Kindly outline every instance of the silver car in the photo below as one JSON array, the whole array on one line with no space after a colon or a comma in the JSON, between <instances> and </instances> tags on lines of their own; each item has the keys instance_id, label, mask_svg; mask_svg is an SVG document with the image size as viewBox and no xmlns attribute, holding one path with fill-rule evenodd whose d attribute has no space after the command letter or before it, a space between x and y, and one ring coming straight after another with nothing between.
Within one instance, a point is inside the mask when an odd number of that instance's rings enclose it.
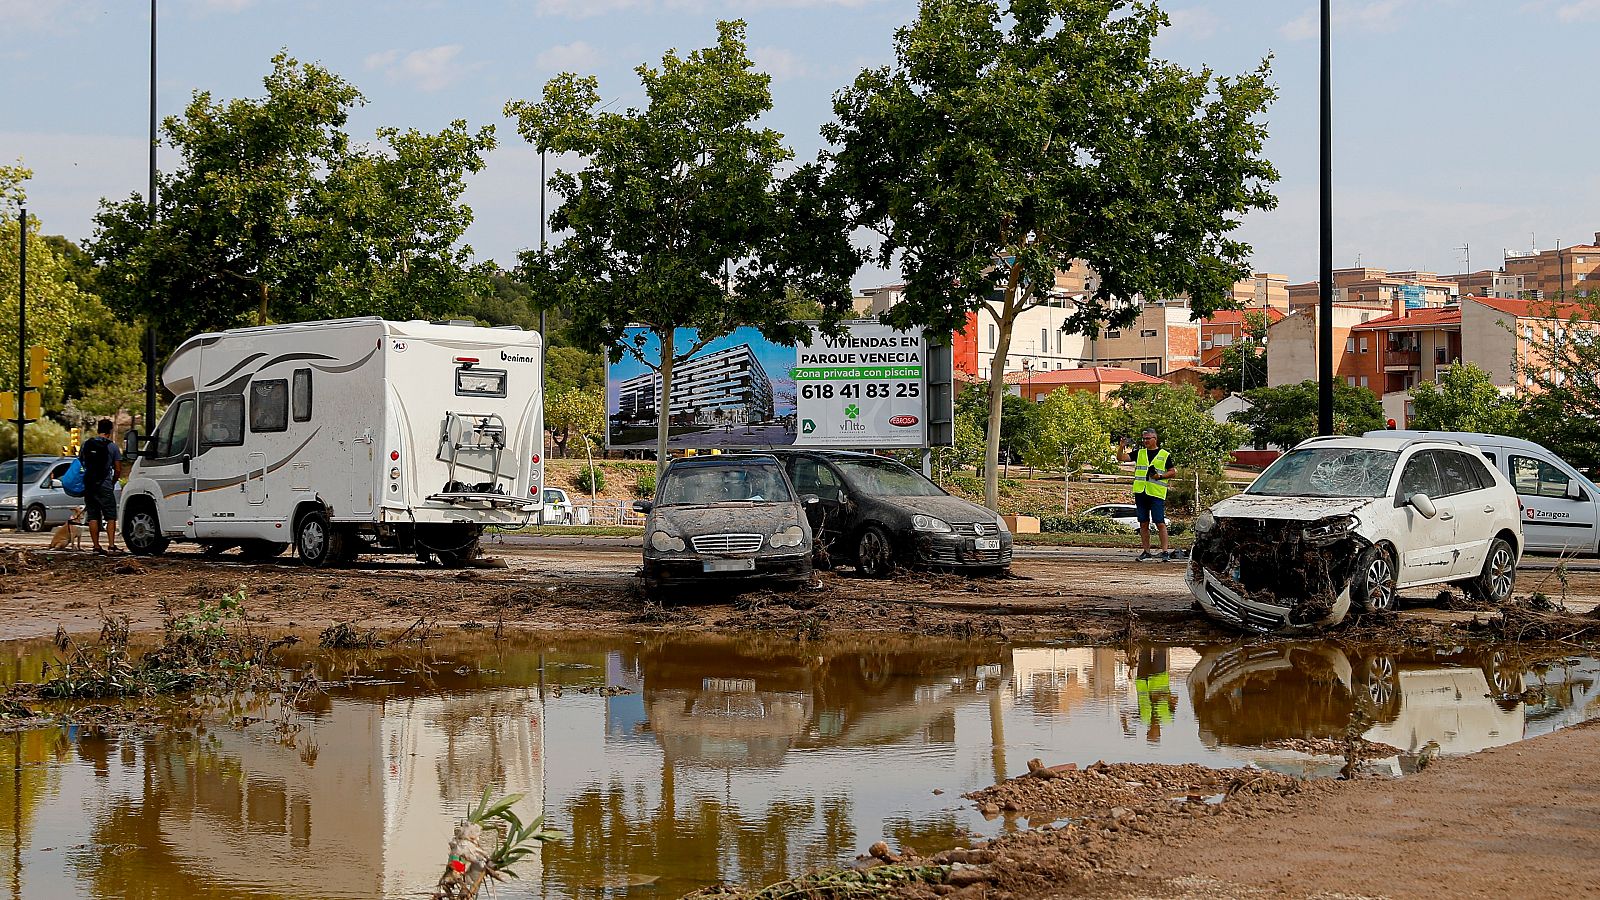
<instances>
[{"instance_id":1,"label":"silver car","mask_svg":"<svg viewBox=\"0 0 1600 900\"><path fill-rule=\"evenodd\" d=\"M69 520L78 507L84 504L83 498L69 496L60 484L60 479L73 462L72 456L25 456L23 463L22 525L24 530L37 532ZM17 522L17 463L14 459L0 462L0 527L15 527ZM120 485L115 489L120 493Z\"/></svg>"}]
</instances>

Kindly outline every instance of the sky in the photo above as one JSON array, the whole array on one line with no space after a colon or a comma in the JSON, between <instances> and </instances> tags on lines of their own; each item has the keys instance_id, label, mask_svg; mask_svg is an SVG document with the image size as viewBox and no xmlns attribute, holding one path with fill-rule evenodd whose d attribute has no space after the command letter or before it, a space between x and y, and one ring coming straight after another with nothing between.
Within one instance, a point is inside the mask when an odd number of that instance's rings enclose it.
<instances>
[{"instance_id":1,"label":"sky","mask_svg":"<svg viewBox=\"0 0 1600 900\"><path fill-rule=\"evenodd\" d=\"M464 195L476 218L466 237L477 258L512 266L518 250L539 244L539 159L501 112L506 100L537 98L547 80L564 70L599 76L601 93L624 107L642 103L634 66L713 43L717 19L744 18L754 63L773 77L774 108L766 118L802 160L816 156L834 93L864 67L892 63L894 30L915 17L912 0L159 0L158 114L177 114L197 89L219 98L259 97L275 51L323 64L358 86L368 100L349 123L358 140L386 125L436 131L455 119L496 126L499 143ZM1451 272L1498 267L1503 253L1592 241L1600 227L1600 122L1591 104L1600 74L1591 62L1600 31L1600 0L1334 0L1335 265ZM148 3L143 0L0 0L0 160L33 168L28 205L47 232L87 240L99 201L145 191L149 85ZM1165 0L1173 24L1158 41L1157 55L1187 66L1241 74L1271 53L1280 97L1269 112L1267 155L1281 171L1278 209L1250 215L1234 235L1254 246L1253 268L1312 281L1317 269L1317 4L1312 0ZM855 278L857 288L893 281L895 273L866 267Z\"/></svg>"}]
</instances>

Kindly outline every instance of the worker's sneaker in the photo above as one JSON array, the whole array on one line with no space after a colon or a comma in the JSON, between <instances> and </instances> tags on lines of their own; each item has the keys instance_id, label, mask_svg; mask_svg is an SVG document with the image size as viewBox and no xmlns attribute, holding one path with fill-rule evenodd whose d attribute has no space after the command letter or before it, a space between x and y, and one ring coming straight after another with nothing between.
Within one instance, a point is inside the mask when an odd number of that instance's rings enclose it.
<instances>
[{"instance_id":1,"label":"worker's sneaker","mask_svg":"<svg viewBox=\"0 0 1600 900\"><path fill-rule=\"evenodd\" d=\"M1170 553L1163 550L1156 559L1157 562L1164 563L1170 562L1175 557Z\"/></svg>"},{"instance_id":2,"label":"worker's sneaker","mask_svg":"<svg viewBox=\"0 0 1600 900\"><path fill-rule=\"evenodd\" d=\"M1135 562L1148 562L1156 560L1158 558L1148 550L1144 550L1136 559Z\"/></svg>"}]
</instances>

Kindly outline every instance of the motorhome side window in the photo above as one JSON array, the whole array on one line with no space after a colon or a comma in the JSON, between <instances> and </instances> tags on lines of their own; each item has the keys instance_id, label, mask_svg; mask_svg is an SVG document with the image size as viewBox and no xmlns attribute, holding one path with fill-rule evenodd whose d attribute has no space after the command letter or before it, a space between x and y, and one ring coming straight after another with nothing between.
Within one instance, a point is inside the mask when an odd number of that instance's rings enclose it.
<instances>
[{"instance_id":1,"label":"motorhome side window","mask_svg":"<svg viewBox=\"0 0 1600 900\"><path fill-rule=\"evenodd\" d=\"M200 449L202 453L213 447L236 446L243 444L244 422L244 395L239 393L213 393L202 395L200 401Z\"/></svg>"},{"instance_id":2,"label":"motorhome side window","mask_svg":"<svg viewBox=\"0 0 1600 900\"><path fill-rule=\"evenodd\" d=\"M1543 461L1513 454L1509 456L1512 483L1516 492L1521 495L1554 498L1565 498L1569 480L1568 476L1557 468Z\"/></svg>"},{"instance_id":3,"label":"motorhome side window","mask_svg":"<svg viewBox=\"0 0 1600 900\"><path fill-rule=\"evenodd\" d=\"M462 396L476 396L502 398L507 397L506 384L507 372L502 370L492 370L480 369L469 366L461 366L456 371L456 394Z\"/></svg>"},{"instance_id":4,"label":"motorhome side window","mask_svg":"<svg viewBox=\"0 0 1600 900\"><path fill-rule=\"evenodd\" d=\"M293 377L292 412L294 421L299 422L311 421L312 405L312 370L308 368L294 370Z\"/></svg>"},{"instance_id":5,"label":"motorhome side window","mask_svg":"<svg viewBox=\"0 0 1600 900\"><path fill-rule=\"evenodd\" d=\"M264 432L281 432L287 430L289 410L288 382L284 379L251 382L250 388L250 430L255 433Z\"/></svg>"},{"instance_id":6,"label":"motorhome side window","mask_svg":"<svg viewBox=\"0 0 1600 900\"><path fill-rule=\"evenodd\" d=\"M173 405L158 426L151 451L151 457L158 459L170 459L187 452L192 432L194 413L194 397L183 397Z\"/></svg>"}]
</instances>

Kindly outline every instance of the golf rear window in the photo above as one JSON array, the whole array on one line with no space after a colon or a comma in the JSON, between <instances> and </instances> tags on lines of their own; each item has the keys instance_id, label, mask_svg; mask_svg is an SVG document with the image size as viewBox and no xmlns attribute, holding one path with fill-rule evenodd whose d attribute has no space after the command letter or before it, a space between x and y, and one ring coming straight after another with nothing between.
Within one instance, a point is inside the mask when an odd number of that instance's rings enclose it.
<instances>
[{"instance_id":1,"label":"golf rear window","mask_svg":"<svg viewBox=\"0 0 1600 900\"><path fill-rule=\"evenodd\" d=\"M461 367L456 370L456 381L455 394L463 396L475 396L503 398L507 396L506 387L507 372L503 370L490 370L471 367Z\"/></svg>"}]
</instances>

